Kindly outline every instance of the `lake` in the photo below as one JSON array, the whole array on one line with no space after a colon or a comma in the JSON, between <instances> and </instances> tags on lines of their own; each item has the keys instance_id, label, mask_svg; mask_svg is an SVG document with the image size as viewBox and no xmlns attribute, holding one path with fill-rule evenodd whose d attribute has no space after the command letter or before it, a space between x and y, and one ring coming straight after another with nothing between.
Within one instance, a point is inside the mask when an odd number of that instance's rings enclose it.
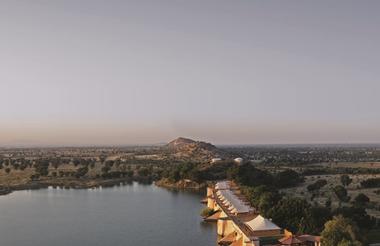
<instances>
[{"instance_id":1,"label":"lake","mask_svg":"<svg viewBox=\"0 0 380 246\"><path fill-rule=\"evenodd\" d=\"M216 246L216 228L214 224L204 223L199 215L203 205L199 203L203 196L198 193L182 191L172 191L152 185L145 185L134 183L129 185L123 185L110 188L101 188L89 190L67 189L49 189L18 191L5 196L0 196L0 246L7 246L96 246L104 246L108 245L117 246L169 246L173 245L190 246Z\"/></svg>"}]
</instances>

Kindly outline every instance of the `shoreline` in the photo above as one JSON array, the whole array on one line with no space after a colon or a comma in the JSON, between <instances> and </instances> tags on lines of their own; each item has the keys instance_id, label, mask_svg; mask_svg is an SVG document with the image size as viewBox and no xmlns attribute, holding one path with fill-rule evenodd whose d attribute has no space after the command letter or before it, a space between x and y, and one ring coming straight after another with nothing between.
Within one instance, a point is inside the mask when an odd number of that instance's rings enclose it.
<instances>
[{"instance_id":1,"label":"shoreline","mask_svg":"<svg viewBox=\"0 0 380 246\"><path fill-rule=\"evenodd\" d=\"M49 187L61 187L69 189L85 189L101 187L110 187L122 183L131 183L135 181L142 183L152 183L157 186L168 189L185 190L202 190L208 186L207 182L198 183L190 180L181 180L177 182L172 182L166 179L154 181L144 178L119 178L117 179L75 179L48 179L35 181L31 181L27 183L23 184L19 184L7 187L3 186L2 189L0 185L0 196L5 196L15 191L45 189Z\"/></svg>"},{"instance_id":2,"label":"shoreline","mask_svg":"<svg viewBox=\"0 0 380 246\"><path fill-rule=\"evenodd\" d=\"M124 182L127 183L135 181L140 181L142 180L137 180L130 178L121 178L117 179L105 179L107 180L99 179L88 179L84 180L74 179L66 179L50 180L32 181L24 184L14 185L10 187L7 187L3 189L0 189L0 196L4 196L10 194L14 191L28 190L32 190L45 189L49 187L59 187L75 189L86 189L100 187L100 186L105 187L113 186Z\"/></svg>"},{"instance_id":3,"label":"shoreline","mask_svg":"<svg viewBox=\"0 0 380 246\"><path fill-rule=\"evenodd\" d=\"M207 182L203 182L199 183L194 181L183 179L185 180L180 180L176 182L173 182L167 179L163 179L156 181L155 184L160 187L171 189L175 189L194 190L199 190L204 189L208 186Z\"/></svg>"}]
</instances>

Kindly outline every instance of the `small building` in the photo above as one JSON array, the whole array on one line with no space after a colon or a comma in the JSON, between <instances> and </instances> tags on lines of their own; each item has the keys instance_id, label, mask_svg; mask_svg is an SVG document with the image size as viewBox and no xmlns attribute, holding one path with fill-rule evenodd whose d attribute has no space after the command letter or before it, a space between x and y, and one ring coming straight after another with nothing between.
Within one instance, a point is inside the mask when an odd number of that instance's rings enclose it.
<instances>
[{"instance_id":1,"label":"small building","mask_svg":"<svg viewBox=\"0 0 380 246\"><path fill-rule=\"evenodd\" d=\"M235 158L234 161L235 163L242 164L244 160L242 159L244 158L237 157L239 158Z\"/></svg>"},{"instance_id":2,"label":"small building","mask_svg":"<svg viewBox=\"0 0 380 246\"><path fill-rule=\"evenodd\" d=\"M211 163L216 163L222 161L222 158L212 158L211 161Z\"/></svg>"},{"instance_id":3,"label":"small building","mask_svg":"<svg viewBox=\"0 0 380 246\"><path fill-rule=\"evenodd\" d=\"M257 236L277 236L282 234L282 229L278 226L268 219L265 218L260 215L258 215L258 216L250 221L244 223L252 230L252 232Z\"/></svg>"}]
</instances>

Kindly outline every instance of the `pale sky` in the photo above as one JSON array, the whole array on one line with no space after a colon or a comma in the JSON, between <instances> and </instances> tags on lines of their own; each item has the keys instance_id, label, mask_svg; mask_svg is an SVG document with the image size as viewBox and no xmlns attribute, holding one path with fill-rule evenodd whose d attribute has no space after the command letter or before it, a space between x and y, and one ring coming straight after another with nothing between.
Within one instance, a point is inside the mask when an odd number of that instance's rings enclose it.
<instances>
[{"instance_id":1,"label":"pale sky","mask_svg":"<svg viewBox=\"0 0 380 246\"><path fill-rule=\"evenodd\" d=\"M222 144L313 143L351 143L380 142L380 1L348 0L325 1L217 0L44 0L1 0L0 8L0 146L79 145L114 145L155 143L166 142L180 135Z\"/></svg>"}]
</instances>

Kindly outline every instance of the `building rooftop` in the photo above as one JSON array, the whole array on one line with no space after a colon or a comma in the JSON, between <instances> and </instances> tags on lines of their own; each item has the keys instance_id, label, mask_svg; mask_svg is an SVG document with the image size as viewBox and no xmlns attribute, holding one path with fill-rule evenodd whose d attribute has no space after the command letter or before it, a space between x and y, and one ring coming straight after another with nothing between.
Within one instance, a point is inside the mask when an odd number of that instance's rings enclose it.
<instances>
[{"instance_id":1,"label":"building rooftop","mask_svg":"<svg viewBox=\"0 0 380 246\"><path fill-rule=\"evenodd\" d=\"M244 223L253 231L261 231L276 230L280 230L282 229L268 219L265 218L260 215L257 216L257 217L250 221Z\"/></svg>"}]
</instances>

